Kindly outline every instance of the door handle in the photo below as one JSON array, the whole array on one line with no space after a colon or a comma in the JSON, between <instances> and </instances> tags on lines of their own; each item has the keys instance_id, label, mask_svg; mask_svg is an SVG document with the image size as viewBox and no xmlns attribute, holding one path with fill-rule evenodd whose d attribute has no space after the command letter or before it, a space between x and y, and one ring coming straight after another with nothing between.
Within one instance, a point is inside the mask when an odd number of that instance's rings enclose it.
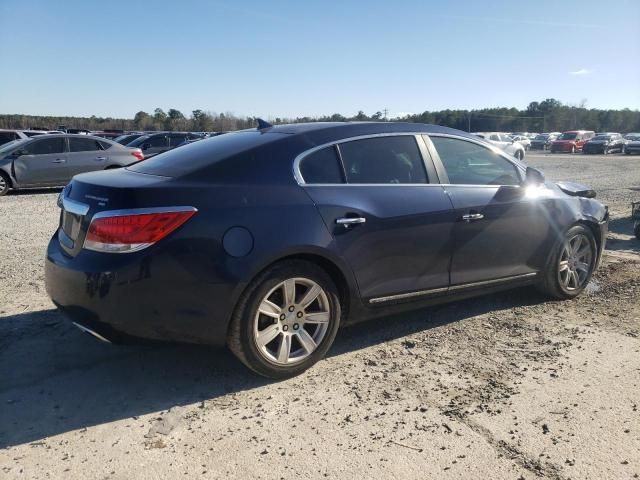
<instances>
[{"instance_id":1,"label":"door handle","mask_svg":"<svg viewBox=\"0 0 640 480\"><path fill-rule=\"evenodd\" d=\"M484 215L479 213L474 213L472 214L468 214L462 215L462 220L466 222L468 222L480 220L484 218Z\"/></svg>"},{"instance_id":2,"label":"door handle","mask_svg":"<svg viewBox=\"0 0 640 480\"><path fill-rule=\"evenodd\" d=\"M352 225L362 224L366 222L366 218L360 217L342 217L344 218L340 218L336 219L336 224L341 225L342 225L346 228L348 228Z\"/></svg>"},{"instance_id":3,"label":"door handle","mask_svg":"<svg viewBox=\"0 0 640 480\"><path fill-rule=\"evenodd\" d=\"M95 161L105 161L106 159L106 157L102 157L101 155L101 157L97 157L96 156Z\"/></svg>"},{"instance_id":4,"label":"door handle","mask_svg":"<svg viewBox=\"0 0 640 480\"><path fill-rule=\"evenodd\" d=\"M59 164L62 163L66 163L66 159L56 159L51 162L53 163Z\"/></svg>"}]
</instances>

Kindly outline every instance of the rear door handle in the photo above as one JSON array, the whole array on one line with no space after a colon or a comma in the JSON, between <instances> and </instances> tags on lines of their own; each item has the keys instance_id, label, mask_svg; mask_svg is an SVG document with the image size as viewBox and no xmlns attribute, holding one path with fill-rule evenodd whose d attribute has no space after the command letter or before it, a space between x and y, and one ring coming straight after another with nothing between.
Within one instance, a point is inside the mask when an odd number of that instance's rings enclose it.
<instances>
[{"instance_id":1,"label":"rear door handle","mask_svg":"<svg viewBox=\"0 0 640 480\"><path fill-rule=\"evenodd\" d=\"M56 159L51 162L53 163L59 164L62 163L66 163L66 159Z\"/></svg>"},{"instance_id":2,"label":"rear door handle","mask_svg":"<svg viewBox=\"0 0 640 480\"><path fill-rule=\"evenodd\" d=\"M96 157L95 160L98 161L105 161L106 159L106 157Z\"/></svg>"},{"instance_id":3,"label":"rear door handle","mask_svg":"<svg viewBox=\"0 0 640 480\"><path fill-rule=\"evenodd\" d=\"M484 215L479 213L475 213L471 214L468 214L462 215L462 219L466 222L468 222L480 220L484 218Z\"/></svg>"},{"instance_id":4,"label":"rear door handle","mask_svg":"<svg viewBox=\"0 0 640 480\"><path fill-rule=\"evenodd\" d=\"M353 225L362 224L366 222L366 218L360 217L342 217L344 218L340 218L336 219L336 224L341 225L342 225L346 228L348 228Z\"/></svg>"}]
</instances>

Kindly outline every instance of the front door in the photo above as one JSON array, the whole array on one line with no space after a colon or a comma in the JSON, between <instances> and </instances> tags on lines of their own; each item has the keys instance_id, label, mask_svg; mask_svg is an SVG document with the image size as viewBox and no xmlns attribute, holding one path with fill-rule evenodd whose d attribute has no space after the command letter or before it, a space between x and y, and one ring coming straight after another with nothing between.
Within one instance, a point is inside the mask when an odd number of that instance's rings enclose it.
<instances>
[{"instance_id":1,"label":"front door","mask_svg":"<svg viewBox=\"0 0 640 480\"><path fill-rule=\"evenodd\" d=\"M64 185L68 182L69 176L67 164L66 143L64 137L57 136L49 138L43 136L28 143L24 148L25 152L14 160L13 165L16 179L20 187L29 186L59 186Z\"/></svg>"},{"instance_id":2,"label":"front door","mask_svg":"<svg viewBox=\"0 0 640 480\"><path fill-rule=\"evenodd\" d=\"M453 204L456 221L454 235L451 271L451 285L458 285L533 274L540 269L540 249L551 236L551 224L534 195L527 195L525 187L521 186L523 177L521 170L502 154L481 144L466 139L431 135L430 138L437 154L436 161L440 161L448 177L448 183L445 187Z\"/></svg>"},{"instance_id":3,"label":"front door","mask_svg":"<svg viewBox=\"0 0 640 480\"><path fill-rule=\"evenodd\" d=\"M444 293L449 283L449 265L451 258L451 238L454 220L450 201L442 187L436 183L429 183L426 166L435 175L435 170L424 162L421 154L422 140L412 135L374 137L348 141L319 150L304 158L300 164L300 173L305 182L305 189L316 204L334 238L334 249L351 267L357 280L361 295L367 302L381 303L427 291Z\"/></svg>"}]
</instances>

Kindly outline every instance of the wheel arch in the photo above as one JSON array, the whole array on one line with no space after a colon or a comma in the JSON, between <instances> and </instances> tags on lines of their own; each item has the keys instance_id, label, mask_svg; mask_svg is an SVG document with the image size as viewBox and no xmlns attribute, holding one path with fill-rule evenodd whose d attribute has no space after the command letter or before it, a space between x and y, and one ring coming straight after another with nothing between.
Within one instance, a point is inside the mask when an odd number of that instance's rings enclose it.
<instances>
[{"instance_id":1,"label":"wheel arch","mask_svg":"<svg viewBox=\"0 0 640 480\"><path fill-rule=\"evenodd\" d=\"M287 261L296 260L304 261L312 263L323 269L335 283L339 294L343 318L348 318L350 311L352 311L358 290L356 282L350 270L337 258L327 255L325 251L318 251L315 249L304 249L296 251L287 252L270 259L256 269L238 289L234 296L233 311L237 308L241 299L247 292L254 280L270 268L279 263ZM232 322L229 322L228 328Z\"/></svg>"}]
</instances>

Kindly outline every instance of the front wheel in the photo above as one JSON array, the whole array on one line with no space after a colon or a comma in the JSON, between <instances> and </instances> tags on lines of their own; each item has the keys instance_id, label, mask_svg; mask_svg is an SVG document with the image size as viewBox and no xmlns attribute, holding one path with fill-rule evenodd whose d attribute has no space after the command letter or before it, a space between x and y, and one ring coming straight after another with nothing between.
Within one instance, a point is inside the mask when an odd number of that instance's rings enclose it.
<instances>
[{"instance_id":1,"label":"front wheel","mask_svg":"<svg viewBox=\"0 0 640 480\"><path fill-rule=\"evenodd\" d=\"M302 261L287 261L272 266L250 285L238 304L229 329L228 346L245 365L260 375L276 379L287 378L301 373L323 358L333 342L340 323L341 307L336 286L329 275L315 264Z\"/></svg>"},{"instance_id":2,"label":"front wheel","mask_svg":"<svg viewBox=\"0 0 640 480\"><path fill-rule=\"evenodd\" d=\"M562 242L555 247L545 270L539 287L542 292L558 299L570 299L579 295L589 283L597 262L597 247L594 235L590 229L583 225L575 225L567 231Z\"/></svg>"},{"instance_id":3,"label":"front wheel","mask_svg":"<svg viewBox=\"0 0 640 480\"><path fill-rule=\"evenodd\" d=\"M8 177L4 172L0 172L0 196L7 194L10 188L10 181Z\"/></svg>"}]
</instances>

